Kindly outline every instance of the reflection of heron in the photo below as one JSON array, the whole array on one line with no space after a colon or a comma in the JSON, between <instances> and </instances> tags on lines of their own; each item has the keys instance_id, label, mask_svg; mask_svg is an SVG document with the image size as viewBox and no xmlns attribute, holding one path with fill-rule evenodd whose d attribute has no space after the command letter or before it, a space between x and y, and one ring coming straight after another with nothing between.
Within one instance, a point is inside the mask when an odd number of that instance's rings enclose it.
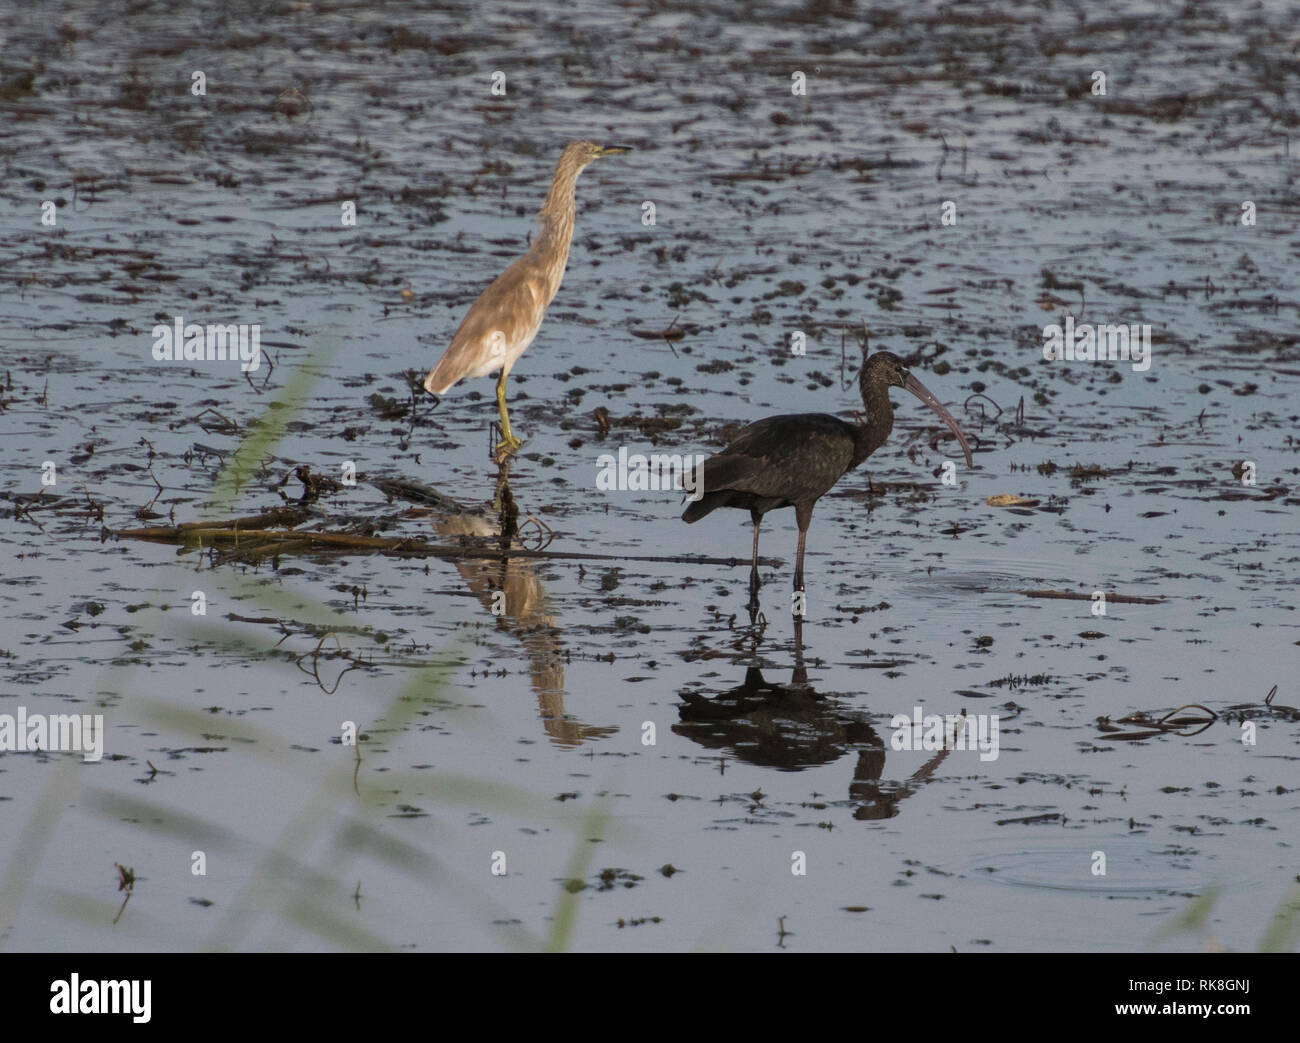
<instances>
[{"instance_id":1,"label":"reflection of heron","mask_svg":"<svg viewBox=\"0 0 1300 1043\"><path fill-rule=\"evenodd\" d=\"M759 528L763 514L773 509L794 506L799 530L794 590L804 590L803 569L806 537L814 505L847 472L857 467L890 437L894 416L888 390L892 385L907 389L932 408L955 434L970 467L973 463L969 445L957 422L933 394L911 375L899 357L883 350L866 359L858 378L866 415L864 424L852 424L828 414L800 414L765 418L745 427L723 451L706 459L696 480L704 495L689 505L682 516L689 524L724 506L750 510L754 526L753 557L750 579L751 610L757 606Z\"/></svg>"},{"instance_id":2,"label":"reflection of heron","mask_svg":"<svg viewBox=\"0 0 1300 1043\"><path fill-rule=\"evenodd\" d=\"M585 140L569 143L560 158L547 199L539 214L543 228L528 252L494 280L471 307L441 359L425 378L425 390L440 396L465 377L480 377L501 370L496 390L502 432L498 460L517 451L523 443L512 434L506 403L506 380L512 368L536 336L547 309L561 285L573 236L575 213L575 183L584 168L600 157L630 151L622 146L601 147Z\"/></svg>"},{"instance_id":3,"label":"reflection of heron","mask_svg":"<svg viewBox=\"0 0 1300 1043\"><path fill-rule=\"evenodd\" d=\"M536 560L503 555L456 559L456 568L472 593L498 620L498 626L520 639L528 657L532 689L538 698L539 712L547 735L559 745L578 745L584 741L613 733L617 728L588 725L565 715L565 650L557 620L536 569ZM483 539L494 547L518 547L518 512L508 485L508 467L503 466L498 478L494 501L480 511L465 510L438 518L433 525L439 534Z\"/></svg>"}]
</instances>

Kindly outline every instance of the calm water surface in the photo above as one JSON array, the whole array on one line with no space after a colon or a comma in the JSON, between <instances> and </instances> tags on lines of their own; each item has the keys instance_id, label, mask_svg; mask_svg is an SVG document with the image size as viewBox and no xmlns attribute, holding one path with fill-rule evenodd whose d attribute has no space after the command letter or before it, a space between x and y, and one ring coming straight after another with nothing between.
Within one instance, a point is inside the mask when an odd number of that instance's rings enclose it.
<instances>
[{"instance_id":1,"label":"calm water surface","mask_svg":"<svg viewBox=\"0 0 1300 1043\"><path fill-rule=\"evenodd\" d=\"M1297 27L1284 4L1084 5L773 3L703 4L257 4L0 4L0 441L5 519L0 525L0 712L103 714L105 756L0 754L0 941L11 950L274 949L1019 950L1254 949L1296 882L1298 705L1297 338ZM271 556L114 536L126 529L246 516L300 501L298 468L360 480L307 503L302 528L438 542L497 533L503 485L487 454L492 382L462 384L438 403L412 391L478 293L525 245L561 147L578 136L636 148L583 174L570 270L537 340L511 376L512 422L527 443L507 475L523 545L554 555L502 560L288 549ZM745 616L750 528L738 510L684 526L679 493L596 489L602 453L712 453L738 425L777 412L854 412L863 325L956 412L978 448L969 470L921 404L899 393L892 440L818 504L808 544L808 614L798 642L788 600L796 537L792 511L767 517L762 621ZM174 321L261 324L262 364L155 362L151 330ZM1150 325L1151 365L1043 360L1043 327L1073 321ZM999 755L894 749L892 717L922 713L998 716ZM285 423L236 498L220 500L216 475L260 417ZM1193 704L1210 726L1098 725ZM1198 931L1162 933L1208 887L1221 895ZM417 504L384 482L420 483L456 503ZM138 878L125 911L116 863ZM1130 597L1093 612L1093 590Z\"/></svg>"}]
</instances>

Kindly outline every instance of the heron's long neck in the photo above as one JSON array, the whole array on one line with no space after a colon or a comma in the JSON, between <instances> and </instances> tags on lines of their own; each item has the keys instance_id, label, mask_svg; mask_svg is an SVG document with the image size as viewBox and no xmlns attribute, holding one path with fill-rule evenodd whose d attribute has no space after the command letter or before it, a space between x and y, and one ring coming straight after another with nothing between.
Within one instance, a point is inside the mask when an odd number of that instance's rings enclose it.
<instances>
[{"instance_id":1,"label":"heron's long neck","mask_svg":"<svg viewBox=\"0 0 1300 1043\"><path fill-rule=\"evenodd\" d=\"M543 228L533 246L533 250L550 258L555 269L553 276L556 287L562 276L573 234L575 215L575 187L581 169L566 167L562 162L556 172L551 189L543 206L538 215Z\"/></svg>"},{"instance_id":2,"label":"heron's long neck","mask_svg":"<svg viewBox=\"0 0 1300 1043\"><path fill-rule=\"evenodd\" d=\"M886 442L891 432L894 418L893 407L888 392L888 387L860 379L860 386L866 417L865 422L855 427L855 447L851 467L856 467L882 445Z\"/></svg>"}]
</instances>

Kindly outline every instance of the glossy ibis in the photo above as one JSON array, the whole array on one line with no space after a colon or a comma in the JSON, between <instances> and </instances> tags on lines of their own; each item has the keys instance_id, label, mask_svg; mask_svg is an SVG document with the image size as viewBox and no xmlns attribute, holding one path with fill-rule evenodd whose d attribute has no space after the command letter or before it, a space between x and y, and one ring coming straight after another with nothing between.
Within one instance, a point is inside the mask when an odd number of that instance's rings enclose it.
<instances>
[{"instance_id":1,"label":"glossy ibis","mask_svg":"<svg viewBox=\"0 0 1300 1043\"><path fill-rule=\"evenodd\" d=\"M576 182L583 169L598 158L631 151L623 146L600 146L586 140L568 143L558 163L547 199L538 215L543 226L527 254L517 260L490 284L468 311L442 358L428 374L423 384L429 394L442 395L463 378L484 376L500 370L496 391L502 432L498 461L516 452L523 444L511 431L506 403L506 380L513 366L535 338L548 307L561 285L574 232Z\"/></svg>"},{"instance_id":2,"label":"glossy ibis","mask_svg":"<svg viewBox=\"0 0 1300 1043\"><path fill-rule=\"evenodd\" d=\"M859 386L865 409L865 421L857 425L828 414L801 414L770 417L746 426L724 450L706 459L694 477L704 494L688 506L681 517L690 524L723 506L749 510L754 526L753 557L750 578L750 609L756 610L758 586L757 561L761 518L772 509L794 506L799 533L794 590L804 590L803 570L806 536L815 503L847 473L859 465L886 441L892 430L894 415L888 388L903 387L931 407L952 431L963 450L968 467L974 465L970 447L955 418L909 371L899 357L885 350L866 358L859 375Z\"/></svg>"}]
</instances>

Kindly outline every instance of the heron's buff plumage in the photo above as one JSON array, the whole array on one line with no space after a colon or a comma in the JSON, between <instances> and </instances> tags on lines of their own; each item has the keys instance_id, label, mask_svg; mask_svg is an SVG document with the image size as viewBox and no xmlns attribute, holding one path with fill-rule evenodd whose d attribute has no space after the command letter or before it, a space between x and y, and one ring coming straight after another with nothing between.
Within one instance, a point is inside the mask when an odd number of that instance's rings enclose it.
<instances>
[{"instance_id":1,"label":"heron's buff plumage","mask_svg":"<svg viewBox=\"0 0 1300 1043\"><path fill-rule=\"evenodd\" d=\"M548 307L562 283L573 235L576 210L576 182L583 169L593 160L590 142L575 142L567 146L559 160L548 196L538 215L542 226L528 253L516 261L483 292L457 330L444 356L425 378L425 389L431 393L442 395L462 379L487 375L500 369L507 374L535 337Z\"/></svg>"}]
</instances>

